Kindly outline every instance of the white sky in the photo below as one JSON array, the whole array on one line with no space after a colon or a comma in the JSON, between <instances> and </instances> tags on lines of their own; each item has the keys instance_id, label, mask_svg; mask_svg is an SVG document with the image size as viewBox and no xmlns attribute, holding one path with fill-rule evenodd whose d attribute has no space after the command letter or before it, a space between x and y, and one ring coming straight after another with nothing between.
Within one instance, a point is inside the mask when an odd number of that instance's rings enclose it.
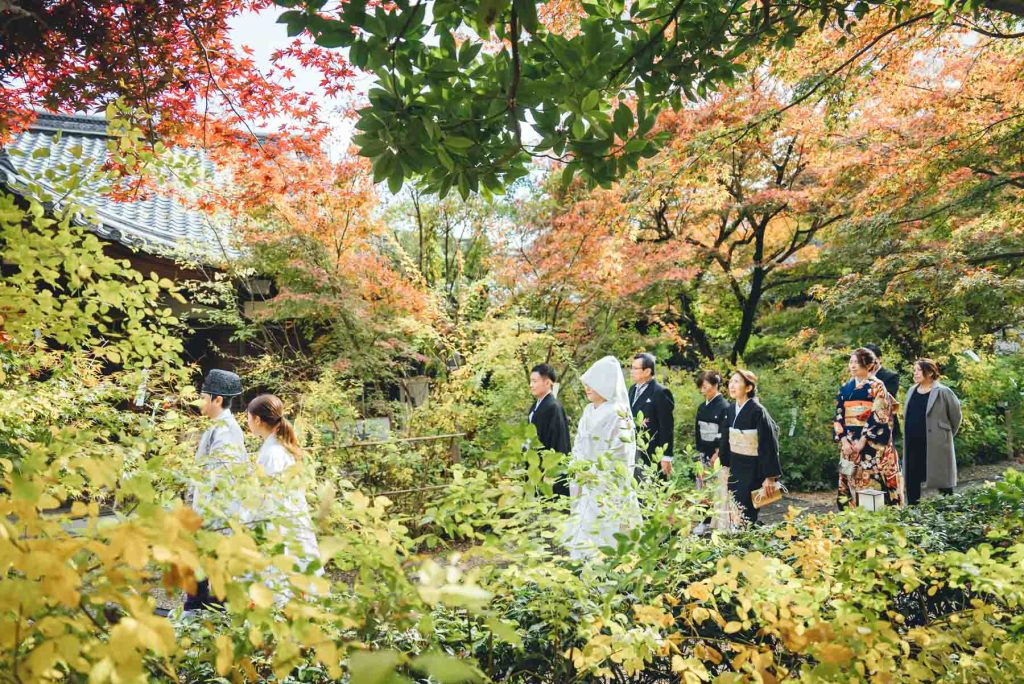
<instances>
[{"instance_id":1,"label":"white sky","mask_svg":"<svg viewBox=\"0 0 1024 684\"><path fill-rule=\"evenodd\" d=\"M286 25L275 23L285 8L274 6L257 13L248 13L235 17L230 23L231 35L234 43L252 48L254 61L265 73L271 70L271 56L274 51L288 47L293 39L287 36ZM333 131L329 152L334 156L346 150L353 132L353 122L342 117L338 112L345 103L341 99L324 96L318 98ZM322 76L318 71L305 69L293 60L289 65L295 73L295 77L290 83L299 91L315 93L322 91L320 83ZM355 86L364 90L369 79L364 78L352 81ZM287 119L278 119L268 122L273 127L287 123Z\"/></svg>"}]
</instances>

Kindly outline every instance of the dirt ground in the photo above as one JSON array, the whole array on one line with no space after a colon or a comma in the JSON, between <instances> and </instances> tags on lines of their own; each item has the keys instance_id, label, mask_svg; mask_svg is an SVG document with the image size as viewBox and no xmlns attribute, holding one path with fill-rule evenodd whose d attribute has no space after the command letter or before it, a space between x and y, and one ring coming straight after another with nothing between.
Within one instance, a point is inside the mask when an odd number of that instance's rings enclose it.
<instances>
[{"instance_id":1,"label":"dirt ground","mask_svg":"<svg viewBox=\"0 0 1024 684\"><path fill-rule=\"evenodd\" d=\"M781 521L791 506L803 509L804 513L813 513L818 514L836 511L835 492L828 491L824 492L789 492L782 500L771 505L762 510L760 520L766 523ZM958 485L954 491L960 491L983 483L1002 479L1003 474L1007 469L1024 470L1024 459L1019 458L995 463L963 467L959 470ZM937 490L924 490L923 499L938 495Z\"/></svg>"}]
</instances>

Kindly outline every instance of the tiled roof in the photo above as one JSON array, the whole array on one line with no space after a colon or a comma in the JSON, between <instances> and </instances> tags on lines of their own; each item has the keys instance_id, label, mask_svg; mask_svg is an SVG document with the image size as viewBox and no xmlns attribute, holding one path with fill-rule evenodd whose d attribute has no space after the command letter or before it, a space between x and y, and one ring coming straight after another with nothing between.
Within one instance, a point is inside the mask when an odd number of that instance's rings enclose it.
<instances>
[{"instance_id":1,"label":"tiled roof","mask_svg":"<svg viewBox=\"0 0 1024 684\"><path fill-rule=\"evenodd\" d=\"M90 222L89 226L102 237L145 252L169 257L188 256L209 264L219 263L239 255L224 229L215 227L213 220L202 212L185 207L175 198L152 193L136 201L117 201L86 188L76 199L79 203L92 207L100 223ZM18 135L6 149L0 151L0 183L15 192L26 194L28 179L48 190L44 174L49 169L61 169L74 162L97 168L107 157L107 123L101 116L40 114L30 129ZM188 155L195 155L207 169L213 169L200 152L188 151ZM34 157L32 152L49 147L49 155ZM82 148L80 155L70 151L78 146ZM59 130L61 135L58 141L53 138Z\"/></svg>"}]
</instances>

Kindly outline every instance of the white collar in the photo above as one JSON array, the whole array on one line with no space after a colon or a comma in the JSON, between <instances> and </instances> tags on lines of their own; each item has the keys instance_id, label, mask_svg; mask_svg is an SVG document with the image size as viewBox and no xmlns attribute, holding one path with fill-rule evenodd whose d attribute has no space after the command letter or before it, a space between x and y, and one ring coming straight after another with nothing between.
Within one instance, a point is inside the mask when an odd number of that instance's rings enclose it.
<instances>
[{"instance_id":1,"label":"white collar","mask_svg":"<svg viewBox=\"0 0 1024 684\"><path fill-rule=\"evenodd\" d=\"M717 398L721 396L721 392L716 392L716 393L712 398L708 399L705 400L705 406L708 405Z\"/></svg>"}]
</instances>

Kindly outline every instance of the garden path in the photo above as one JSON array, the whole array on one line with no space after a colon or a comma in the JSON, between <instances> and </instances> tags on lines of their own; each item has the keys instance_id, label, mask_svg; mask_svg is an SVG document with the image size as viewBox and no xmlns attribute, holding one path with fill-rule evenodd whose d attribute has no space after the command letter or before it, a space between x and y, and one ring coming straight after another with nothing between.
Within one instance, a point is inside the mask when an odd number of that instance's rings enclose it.
<instances>
[{"instance_id":1,"label":"garden path","mask_svg":"<svg viewBox=\"0 0 1024 684\"><path fill-rule=\"evenodd\" d=\"M803 514L821 514L836 511L835 491L825 492L792 492L784 496L782 500L765 508L760 515L760 520L768 524L781 521L787 513L790 506L802 509ZM962 467L959 471L958 485L954 492L981 485L986 482L1001 480L1007 469L1024 470L1024 457L1011 460L1006 460L991 464L986 464ZM937 490L926 490L922 497L927 498L938 495Z\"/></svg>"}]
</instances>

